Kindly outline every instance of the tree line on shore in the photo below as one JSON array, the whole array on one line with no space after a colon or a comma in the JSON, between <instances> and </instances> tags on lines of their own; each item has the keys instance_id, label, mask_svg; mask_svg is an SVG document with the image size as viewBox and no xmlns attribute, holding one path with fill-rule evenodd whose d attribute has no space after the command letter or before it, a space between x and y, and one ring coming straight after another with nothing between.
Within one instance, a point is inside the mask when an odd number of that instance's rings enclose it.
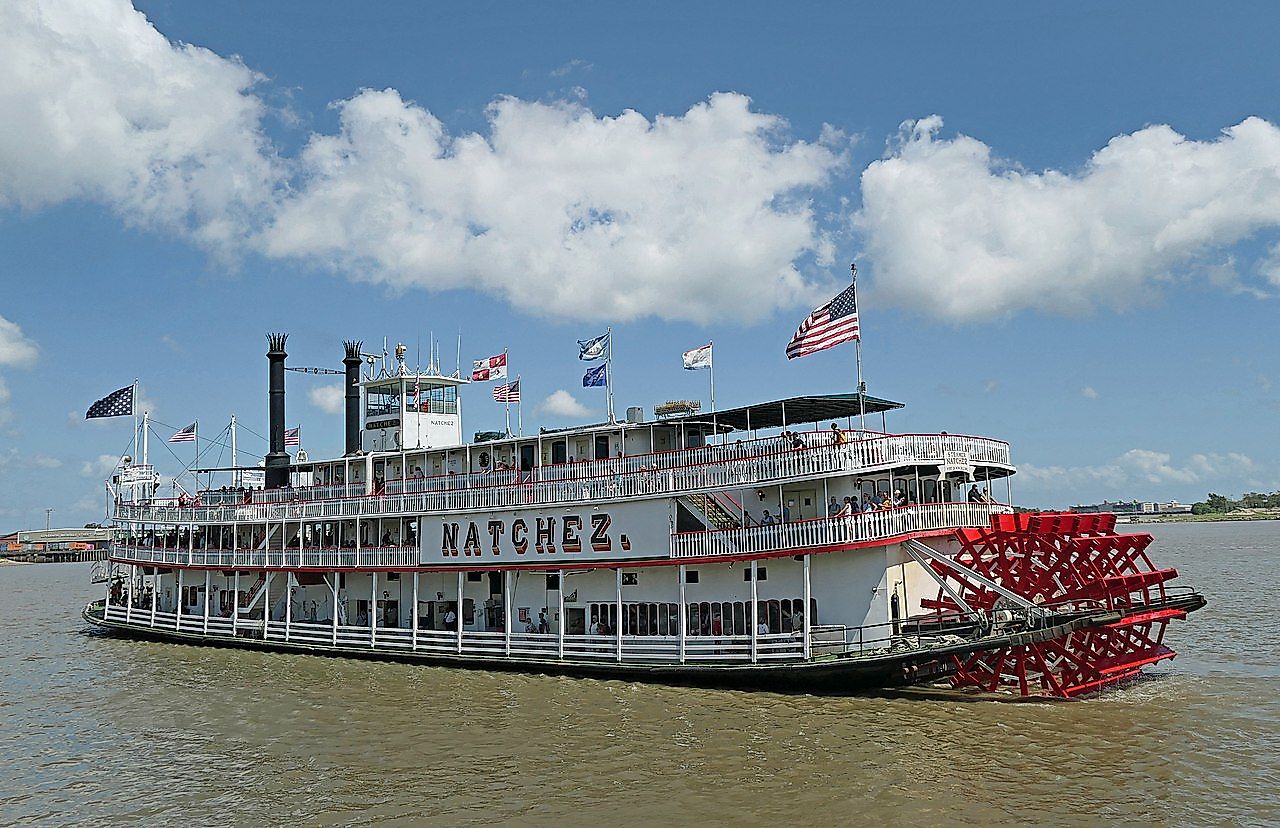
<instances>
[{"instance_id":1,"label":"tree line on shore","mask_svg":"<svg viewBox=\"0 0 1280 828\"><path fill-rule=\"evenodd\" d=\"M1194 503L1192 509L1192 514L1223 514L1242 509L1275 509L1280 508L1280 491L1269 493L1250 492L1243 495L1238 499L1233 499L1217 493L1209 493L1205 500Z\"/></svg>"}]
</instances>

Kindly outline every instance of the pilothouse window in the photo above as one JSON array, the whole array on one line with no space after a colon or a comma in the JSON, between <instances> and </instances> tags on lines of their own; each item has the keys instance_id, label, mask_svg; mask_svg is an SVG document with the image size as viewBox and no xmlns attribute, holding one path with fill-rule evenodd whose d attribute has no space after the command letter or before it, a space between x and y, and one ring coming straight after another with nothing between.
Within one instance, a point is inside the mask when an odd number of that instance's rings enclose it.
<instances>
[{"instance_id":1,"label":"pilothouse window","mask_svg":"<svg viewBox=\"0 0 1280 828\"><path fill-rule=\"evenodd\" d=\"M376 386L368 388L367 394L366 417L372 418L399 415L399 391L396 385L390 386Z\"/></svg>"}]
</instances>

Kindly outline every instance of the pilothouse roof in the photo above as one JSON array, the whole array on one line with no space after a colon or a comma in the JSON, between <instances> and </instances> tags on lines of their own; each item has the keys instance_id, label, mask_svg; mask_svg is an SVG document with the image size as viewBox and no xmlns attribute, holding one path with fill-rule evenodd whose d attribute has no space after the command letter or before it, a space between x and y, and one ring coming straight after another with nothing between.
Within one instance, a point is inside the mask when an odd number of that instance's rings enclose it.
<instances>
[{"instance_id":1,"label":"pilothouse roof","mask_svg":"<svg viewBox=\"0 0 1280 828\"><path fill-rule=\"evenodd\" d=\"M852 393L800 396L743 406L711 413L704 412L687 416L661 419L661 423L711 423L713 418L718 427L728 426L736 430L764 429L838 420L857 416L861 413L872 414L903 408L904 404L877 397Z\"/></svg>"}]
</instances>

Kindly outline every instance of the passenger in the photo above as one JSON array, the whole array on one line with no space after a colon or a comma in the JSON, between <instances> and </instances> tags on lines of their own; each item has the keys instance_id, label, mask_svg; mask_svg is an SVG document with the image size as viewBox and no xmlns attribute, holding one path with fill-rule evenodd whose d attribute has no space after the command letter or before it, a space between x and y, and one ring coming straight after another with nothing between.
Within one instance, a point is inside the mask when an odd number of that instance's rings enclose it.
<instances>
[{"instance_id":1,"label":"passenger","mask_svg":"<svg viewBox=\"0 0 1280 828\"><path fill-rule=\"evenodd\" d=\"M967 501L970 503L975 503L982 502L982 496L975 483L971 487L967 495Z\"/></svg>"},{"instance_id":2,"label":"passenger","mask_svg":"<svg viewBox=\"0 0 1280 828\"><path fill-rule=\"evenodd\" d=\"M424 473L420 466L415 466L413 473L413 478L420 480L425 479Z\"/></svg>"},{"instance_id":3,"label":"passenger","mask_svg":"<svg viewBox=\"0 0 1280 828\"><path fill-rule=\"evenodd\" d=\"M770 513L768 509L764 509L763 514L759 522L763 526L773 526L776 522L774 516Z\"/></svg>"},{"instance_id":4,"label":"passenger","mask_svg":"<svg viewBox=\"0 0 1280 828\"><path fill-rule=\"evenodd\" d=\"M766 635L770 634L770 629L766 620L762 618L758 620L757 629L757 635Z\"/></svg>"},{"instance_id":5,"label":"passenger","mask_svg":"<svg viewBox=\"0 0 1280 828\"><path fill-rule=\"evenodd\" d=\"M456 628L458 617L454 609L451 607L446 610L443 618L444 628L446 630L452 630Z\"/></svg>"},{"instance_id":6,"label":"passenger","mask_svg":"<svg viewBox=\"0 0 1280 828\"><path fill-rule=\"evenodd\" d=\"M790 439L790 447L795 450L801 450L806 449L807 445L799 433L792 433Z\"/></svg>"},{"instance_id":7,"label":"passenger","mask_svg":"<svg viewBox=\"0 0 1280 828\"><path fill-rule=\"evenodd\" d=\"M849 517L855 514L859 511L858 507L854 498L850 497L845 497L843 502L838 511L837 517Z\"/></svg>"},{"instance_id":8,"label":"passenger","mask_svg":"<svg viewBox=\"0 0 1280 828\"><path fill-rule=\"evenodd\" d=\"M833 446L843 446L846 442L846 436L838 427L837 423L833 422L831 425L832 443Z\"/></svg>"},{"instance_id":9,"label":"passenger","mask_svg":"<svg viewBox=\"0 0 1280 828\"><path fill-rule=\"evenodd\" d=\"M598 618L593 617L587 634L595 636L601 635L600 624Z\"/></svg>"},{"instance_id":10,"label":"passenger","mask_svg":"<svg viewBox=\"0 0 1280 828\"><path fill-rule=\"evenodd\" d=\"M381 546L388 547L393 545L392 538L390 530L385 530L381 538Z\"/></svg>"},{"instance_id":11,"label":"passenger","mask_svg":"<svg viewBox=\"0 0 1280 828\"><path fill-rule=\"evenodd\" d=\"M546 616L545 612L540 612L538 622L538 632L546 634L551 632L549 621Z\"/></svg>"},{"instance_id":12,"label":"passenger","mask_svg":"<svg viewBox=\"0 0 1280 828\"><path fill-rule=\"evenodd\" d=\"M781 522L785 523L789 523L791 520L791 511L789 505L784 504L781 511Z\"/></svg>"},{"instance_id":13,"label":"passenger","mask_svg":"<svg viewBox=\"0 0 1280 828\"><path fill-rule=\"evenodd\" d=\"M540 632L537 625L532 619L526 624L525 633L535 633Z\"/></svg>"},{"instance_id":14,"label":"passenger","mask_svg":"<svg viewBox=\"0 0 1280 828\"><path fill-rule=\"evenodd\" d=\"M862 501L861 508L861 512L868 512L873 511L876 507L876 503L874 502L872 494L864 494Z\"/></svg>"},{"instance_id":15,"label":"passenger","mask_svg":"<svg viewBox=\"0 0 1280 828\"><path fill-rule=\"evenodd\" d=\"M831 496L827 508L828 516L833 517L840 516L843 511L842 504L837 500L836 496ZM844 502L847 505L849 498L846 497Z\"/></svg>"},{"instance_id":16,"label":"passenger","mask_svg":"<svg viewBox=\"0 0 1280 828\"><path fill-rule=\"evenodd\" d=\"M893 507L903 507L907 505L907 499L905 493L900 489L894 490L893 501Z\"/></svg>"}]
</instances>

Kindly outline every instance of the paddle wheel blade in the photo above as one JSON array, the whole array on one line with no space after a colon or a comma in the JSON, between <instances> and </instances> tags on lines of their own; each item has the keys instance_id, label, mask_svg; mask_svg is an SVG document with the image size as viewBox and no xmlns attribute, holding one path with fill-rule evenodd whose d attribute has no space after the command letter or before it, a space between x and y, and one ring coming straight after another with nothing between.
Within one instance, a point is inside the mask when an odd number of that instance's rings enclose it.
<instances>
[{"instance_id":1,"label":"paddle wheel blade","mask_svg":"<svg viewBox=\"0 0 1280 828\"><path fill-rule=\"evenodd\" d=\"M956 530L959 547L955 562L1058 616L1105 617L1107 622L1075 630L1056 639L1001 648L953 658L953 687L1070 699L1102 690L1138 676L1143 667L1176 656L1162 641L1169 621L1185 618L1188 607L1169 606L1166 584L1178 576L1176 569L1156 569L1145 553L1153 538L1146 533L1115 534L1115 516L1110 514L1024 513L992 516L990 528ZM931 566L968 605L990 611L1009 599L942 564L931 561ZM941 589L937 598L920 602L924 608L939 611L955 609L955 602Z\"/></svg>"}]
</instances>

